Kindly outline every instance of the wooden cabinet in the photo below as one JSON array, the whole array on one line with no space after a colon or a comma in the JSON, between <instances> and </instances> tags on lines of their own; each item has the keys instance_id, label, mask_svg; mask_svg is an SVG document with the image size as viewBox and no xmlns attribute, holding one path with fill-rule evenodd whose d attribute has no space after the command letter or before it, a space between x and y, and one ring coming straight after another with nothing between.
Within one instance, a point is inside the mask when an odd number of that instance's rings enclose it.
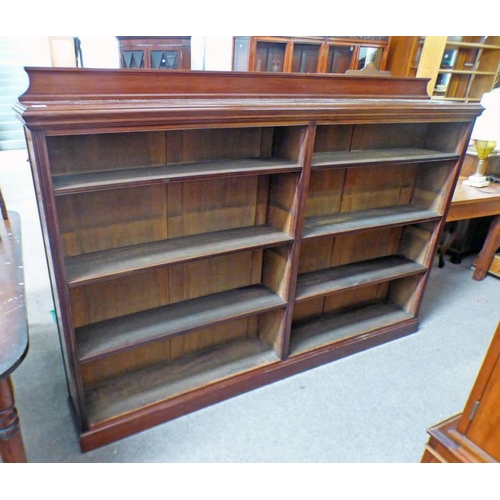
<instances>
[{"instance_id":1,"label":"wooden cabinet","mask_svg":"<svg viewBox=\"0 0 500 500\"><path fill-rule=\"evenodd\" d=\"M466 405L463 413L448 420L436 426L429 430L430 439L422 458L422 462L441 463L451 462L455 463L500 462L500 324L499 324Z\"/></svg>"},{"instance_id":2,"label":"wooden cabinet","mask_svg":"<svg viewBox=\"0 0 500 500\"><path fill-rule=\"evenodd\" d=\"M191 36L165 37L148 37L118 36L120 56L120 67L130 69L156 69L160 70L191 69Z\"/></svg>"},{"instance_id":3,"label":"wooden cabinet","mask_svg":"<svg viewBox=\"0 0 500 500\"><path fill-rule=\"evenodd\" d=\"M443 37L439 36L421 37L391 37L387 67L394 76L415 76L430 79L428 94L438 98L470 102L479 102L484 94L492 89L498 81L498 77L500 66L500 37L484 36L465 36Z\"/></svg>"},{"instance_id":4,"label":"wooden cabinet","mask_svg":"<svg viewBox=\"0 0 500 500\"><path fill-rule=\"evenodd\" d=\"M279 75L227 72L155 72L108 70L62 70L29 68L30 85L16 109L25 126L40 209L71 396L79 428L82 450L89 450L234 395L415 331L418 327L418 312L440 231L475 117L482 111L477 105L435 103L426 97L424 80L322 75Z\"/></svg>"},{"instance_id":5,"label":"wooden cabinet","mask_svg":"<svg viewBox=\"0 0 500 500\"><path fill-rule=\"evenodd\" d=\"M389 37L354 37L350 38L330 37L304 37L246 36L244 37L234 37L233 48L233 70L238 71L313 73L344 73L348 70L361 70L370 62L379 70L385 70Z\"/></svg>"}]
</instances>

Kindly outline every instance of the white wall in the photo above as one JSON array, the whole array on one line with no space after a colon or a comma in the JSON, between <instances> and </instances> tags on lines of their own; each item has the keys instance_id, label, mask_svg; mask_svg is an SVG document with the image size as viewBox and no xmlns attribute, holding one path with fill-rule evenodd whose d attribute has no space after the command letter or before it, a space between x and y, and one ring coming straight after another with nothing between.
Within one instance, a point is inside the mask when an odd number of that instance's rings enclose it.
<instances>
[{"instance_id":1,"label":"white wall","mask_svg":"<svg viewBox=\"0 0 500 500\"><path fill-rule=\"evenodd\" d=\"M232 36L192 36L191 43L191 69L197 70L230 71L232 67ZM87 68L118 68L120 63L119 58L119 49L118 42L115 36L79 36L82 48L84 66Z\"/></svg>"},{"instance_id":2,"label":"white wall","mask_svg":"<svg viewBox=\"0 0 500 500\"><path fill-rule=\"evenodd\" d=\"M232 36L193 36L191 41L192 55L192 60L191 69L196 70L231 71L232 67Z\"/></svg>"},{"instance_id":3,"label":"white wall","mask_svg":"<svg viewBox=\"0 0 500 500\"><path fill-rule=\"evenodd\" d=\"M119 48L118 41L115 36L78 36L81 42L84 67L89 68L119 68L120 64L119 53Z\"/></svg>"}]
</instances>

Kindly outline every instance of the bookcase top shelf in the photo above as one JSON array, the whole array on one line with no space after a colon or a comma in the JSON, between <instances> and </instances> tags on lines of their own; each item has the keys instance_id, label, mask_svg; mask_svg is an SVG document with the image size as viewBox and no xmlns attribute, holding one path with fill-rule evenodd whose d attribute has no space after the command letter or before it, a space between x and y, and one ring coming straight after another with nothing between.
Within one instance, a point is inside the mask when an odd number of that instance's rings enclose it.
<instances>
[{"instance_id":1,"label":"bookcase top shelf","mask_svg":"<svg viewBox=\"0 0 500 500\"><path fill-rule=\"evenodd\" d=\"M32 130L43 129L52 134L74 131L85 133L89 129L103 131L122 130L133 121L144 129L202 124L244 123L257 124L275 121L292 124L305 124L311 121L349 123L356 121L388 122L441 120L468 121L481 114L482 106L431 100L426 92L427 79L313 74L279 74L195 71L173 71L166 74L145 70L117 70L54 68L26 68L29 78L29 88L19 99L16 109L22 121Z\"/></svg>"}]
</instances>

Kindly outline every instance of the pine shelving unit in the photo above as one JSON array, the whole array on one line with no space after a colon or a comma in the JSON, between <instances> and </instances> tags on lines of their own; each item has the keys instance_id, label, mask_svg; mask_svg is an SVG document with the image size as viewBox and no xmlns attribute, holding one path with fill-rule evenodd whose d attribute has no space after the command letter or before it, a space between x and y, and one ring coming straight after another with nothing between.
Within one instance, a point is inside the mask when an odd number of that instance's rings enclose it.
<instances>
[{"instance_id":1,"label":"pine shelving unit","mask_svg":"<svg viewBox=\"0 0 500 500\"><path fill-rule=\"evenodd\" d=\"M31 85L15 107L25 127L44 236L71 400L84 452L205 406L321 364L416 331L420 305L441 230L475 118L481 111L479 105L433 102L425 95L426 80L373 77L187 72L162 73L140 70L27 69Z\"/></svg>"},{"instance_id":2,"label":"pine shelving unit","mask_svg":"<svg viewBox=\"0 0 500 500\"><path fill-rule=\"evenodd\" d=\"M498 82L500 66L500 36L468 36L446 37L439 36L421 37L391 37L387 67L394 76L413 76L430 79L428 93L435 98L464 102L480 102L484 93L491 91Z\"/></svg>"}]
</instances>

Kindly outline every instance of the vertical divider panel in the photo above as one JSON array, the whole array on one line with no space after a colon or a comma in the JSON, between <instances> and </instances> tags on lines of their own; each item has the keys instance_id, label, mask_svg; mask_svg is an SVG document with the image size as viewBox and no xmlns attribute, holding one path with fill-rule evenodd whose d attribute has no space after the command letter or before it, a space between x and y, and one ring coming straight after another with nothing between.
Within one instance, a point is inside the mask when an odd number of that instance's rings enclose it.
<instances>
[{"instance_id":1,"label":"vertical divider panel","mask_svg":"<svg viewBox=\"0 0 500 500\"><path fill-rule=\"evenodd\" d=\"M311 170L311 163L314 145L316 130L316 122L309 124L304 130L301 139L299 158L299 163L302 167L297 185L296 192L291 209L290 235L294 238L288 257L286 265L285 280L286 285L283 291L283 297L287 303L287 307L282 319L277 352L281 359L287 359L289 352L291 325L292 321L295 293L297 281L302 233L305 215L306 202Z\"/></svg>"}]
</instances>

